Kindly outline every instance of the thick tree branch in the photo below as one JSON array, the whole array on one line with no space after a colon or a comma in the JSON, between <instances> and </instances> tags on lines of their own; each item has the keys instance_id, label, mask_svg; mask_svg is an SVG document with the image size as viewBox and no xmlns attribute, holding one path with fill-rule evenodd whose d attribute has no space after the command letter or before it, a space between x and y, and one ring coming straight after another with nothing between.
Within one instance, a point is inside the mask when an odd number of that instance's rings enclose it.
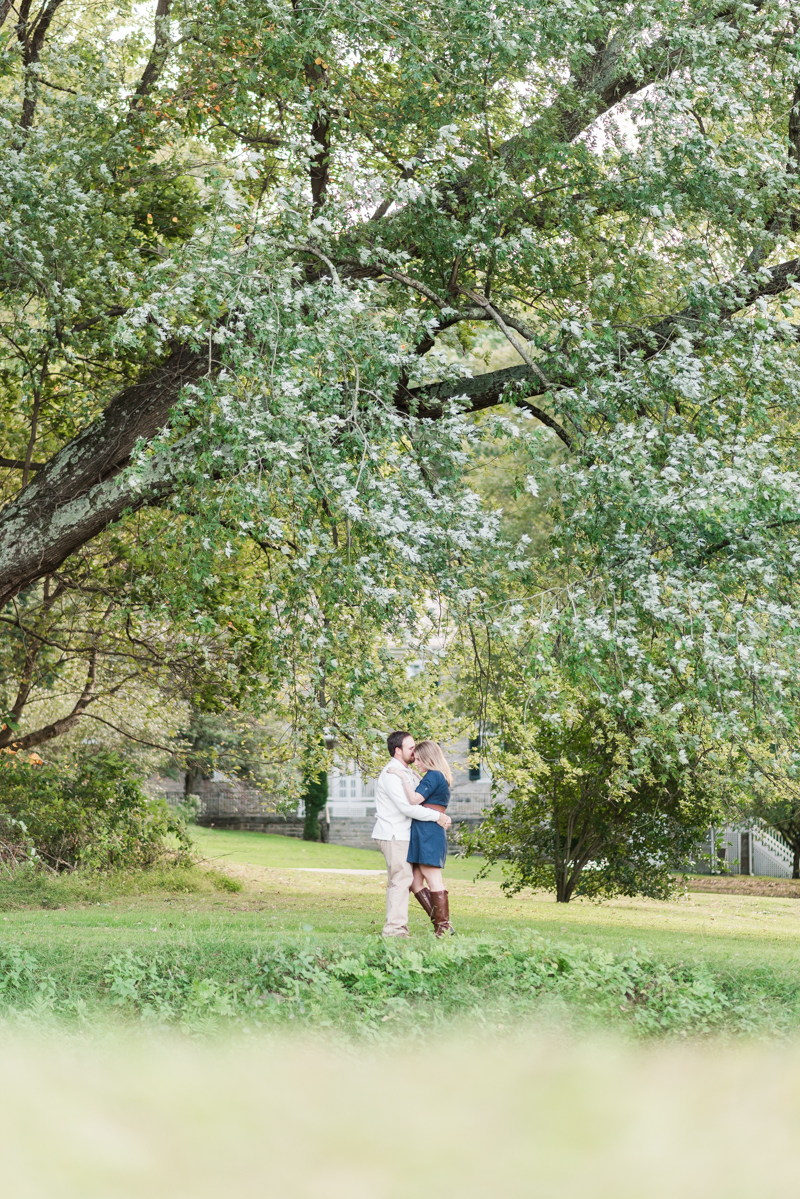
<instances>
[{"instance_id":1,"label":"thick tree branch","mask_svg":"<svg viewBox=\"0 0 800 1199\"><path fill-rule=\"evenodd\" d=\"M415 388L399 387L395 402L399 410L434 419L440 417L448 401L464 396L470 401L470 411L480 411L504 402L521 404L556 433L568 448L573 448L573 440L551 416L531 402L530 395L540 395L555 387L567 388L573 383L566 380L549 380L534 362L530 362L515 338L508 338L526 359L526 365L479 375L470 379L452 380ZM628 348L641 346L656 354L673 338L682 325L697 326L713 312L721 319L728 319L760 298L777 295L786 290L794 278L800 277L800 258L759 271L759 277L745 276L714 289L703 306L691 306L630 332L627 339ZM477 304L483 299L470 291L462 289ZM502 325L509 325L514 318L502 314ZM516 397L513 391L524 389L524 397ZM516 322L528 335L531 331L521 322ZM484 309L492 309L487 300L483 302Z\"/></svg>"},{"instance_id":2,"label":"thick tree branch","mask_svg":"<svg viewBox=\"0 0 800 1199\"><path fill-rule=\"evenodd\" d=\"M151 459L140 478L120 477L138 440L150 441L168 422L169 414L183 387L208 375L209 354L179 346L159 368L118 394L100 418L66 445L0 514L0 607L29 582L58 568L69 555L96 536L127 509L135 509L155 498L168 494L172 486L171 467L165 457Z\"/></svg>"},{"instance_id":3,"label":"thick tree branch","mask_svg":"<svg viewBox=\"0 0 800 1199\"><path fill-rule=\"evenodd\" d=\"M560 115L561 132L565 141L571 142L595 120L615 107L623 100L641 91L658 80L667 78L679 60L679 56L674 53L669 37L663 35L640 53L638 70L620 70L625 47L624 33L620 30L613 34L605 44L599 40L595 47L596 53L588 57L572 80L572 90L577 102L571 109L565 108Z\"/></svg>"},{"instance_id":4,"label":"thick tree branch","mask_svg":"<svg viewBox=\"0 0 800 1199\"><path fill-rule=\"evenodd\" d=\"M26 466L26 459L15 459L0 457L0 468L14 469L19 470L24 470ZM45 464L31 461L27 465L29 471L37 471L43 468Z\"/></svg>"},{"instance_id":5,"label":"thick tree branch","mask_svg":"<svg viewBox=\"0 0 800 1199\"><path fill-rule=\"evenodd\" d=\"M94 720L119 733L126 738L143 745L163 751L170 754L175 753L175 746L171 747L141 739L100 717L96 713L88 712L83 712L82 717Z\"/></svg>"},{"instance_id":6,"label":"thick tree branch","mask_svg":"<svg viewBox=\"0 0 800 1199\"><path fill-rule=\"evenodd\" d=\"M91 656L84 689L72 710L68 715L36 730L10 741L7 745L14 751L27 750L63 735L76 725L92 700L96 679L97 655L95 650Z\"/></svg>"},{"instance_id":7,"label":"thick tree branch","mask_svg":"<svg viewBox=\"0 0 800 1199\"><path fill-rule=\"evenodd\" d=\"M710 291L702 304L695 304L662 318L648 326L629 335L628 344L658 349L663 348L681 326L696 327L712 313L719 320L726 320L755 303L758 299L776 296L787 290L793 280L800 279L800 259L793 259L725 283Z\"/></svg>"},{"instance_id":8,"label":"thick tree branch","mask_svg":"<svg viewBox=\"0 0 800 1199\"><path fill-rule=\"evenodd\" d=\"M481 411L505 402L525 407L542 423L551 428L569 449L573 449L573 439L554 418L534 404L529 397L546 391L538 375L527 364L458 380L450 380L421 387L399 389L394 404L399 410L423 418L440 419L448 402L463 397L470 401L469 411Z\"/></svg>"},{"instance_id":9,"label":"thick tree branch","mask_svg":"<svg viewBox=\"0 0 800 1199\"><path fill-rule=\"evenodd\" d=\"M601 116L610 111L625 99L640 92L658 80L667 78L679 60L672 50L667 36L658 39L640 53L636 69L620 69L625 47L622 31L617 31L604 43L599 39L595 45L595 52L573 73L567 98L553 108L552 117L557 123L555 138L569 144ZM517 178L525 178L530 171L530 145L541 137L541 124L537 121L500 145L495 152L505 167Z\"/></svg>"},{"instance_id":10,"label":"thick tree branch","mask_svg":"<svg viewBox=\"0 0 800 1199\"><path fill-rule=\"evenodd\" d=\"M131 116L143 103L161 73L169 51L168 19L172 0L158 0L155 17L155 25L154 42L149 58L139 82L130 102Z\"/></svg>"},{"instance_id":11,"label":"thick tree branch","mask_svg":"<svg viewBox=\"0 0 800 1199\"><path fill-rule=\"evenodd\" d=\"M327 267L331 275L332 281L336 287L341 287L341 282L340 277L335 266L329 257L313 246L307 245L303 249L307 252L319 258Z\"/></svg>"},{"instance_id":12,"label":"thick tree branch","mask_svg":"<svg viewBox=\"0 0 800 1199\"><path fill-rule=\"evenodd\" d=\"M27 130L32 126L36 105L38 92L36 70L47 33L55 13L63 0L48 0L31 30L30 25L30 0L23 0L20 10L20 18L17 28L17 35L23 50L23 65L25 76L23 105L20 125L23 130Z\"/></svg>"},{"instance_id":13,"label":"thick tree branch","mask_svg":"<svg viewBox=\"0 0 800 1199\"><path fill-rule=\"evenodd\" d=\"M765 530L772 530L782 528L794 527L800 524L800 517L795 517L768 522L761 526L727 537L712 545L705 548L700 555L700 559L706 559L735 544L749 541L754 535Z\"/></svg>"}]
</instances>

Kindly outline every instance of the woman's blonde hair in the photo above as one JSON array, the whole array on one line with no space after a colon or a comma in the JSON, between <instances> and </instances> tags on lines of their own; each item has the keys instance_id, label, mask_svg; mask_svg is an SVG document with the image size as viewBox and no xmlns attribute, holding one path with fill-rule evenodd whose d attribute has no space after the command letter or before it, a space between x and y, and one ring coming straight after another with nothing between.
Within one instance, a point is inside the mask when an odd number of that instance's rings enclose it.
<instances>
[{"instance_id":1,"label":"woman's blonde hair","mask_svg":"<svg viewBox=\"0 0 800 1199\"><path fill-rule=\"evenodd\" d=\"M439 745L432 741L426 740L418 743L415 747L415 762L430 770L437 770L443 774L448 784L452 786L453 778L451 769Z\"/></svg>"}]
</instances>

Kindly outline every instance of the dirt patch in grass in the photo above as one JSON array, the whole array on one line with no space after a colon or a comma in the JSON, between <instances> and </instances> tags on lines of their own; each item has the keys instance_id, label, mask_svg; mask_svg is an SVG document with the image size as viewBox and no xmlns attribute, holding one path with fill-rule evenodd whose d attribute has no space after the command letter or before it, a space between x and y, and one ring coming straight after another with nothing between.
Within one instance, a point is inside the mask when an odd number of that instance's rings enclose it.
<instances>
[{"instance_id":1,"label":"dirt patch in grass","mask_svg":"<svg viewBox=\"0 0 800 1199\"><path fill-rule=\"evenodd\" d=\"M693 892L708 892L720 894L729 894L800 899L800 880L777 878L738 876L701 876L692 878L688 881L688 891Z\"/></svg>"}]
</instances>

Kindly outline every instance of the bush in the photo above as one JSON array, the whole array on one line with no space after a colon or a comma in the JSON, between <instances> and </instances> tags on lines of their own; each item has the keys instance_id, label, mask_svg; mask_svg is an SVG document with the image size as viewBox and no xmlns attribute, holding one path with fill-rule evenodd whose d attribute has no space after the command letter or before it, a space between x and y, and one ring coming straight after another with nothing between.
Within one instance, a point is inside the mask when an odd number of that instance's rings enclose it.
<instances>
[{"instance_id":1,"label":"bush","mask_svg":"<svg viewBox=\"0 0 800 1199\"><path fill-rule=\"evenodd\" d=\"M131 765L117 754L104 752L82 758L71 768L20 760L17 756L3 755L0 761L0 819L10 828L17 829L17 839L34 848L39 859L59 870L81 866L96 869L150 866L171 852L167 837L177 838L178 856L188 856L191 846L184 822L161 800L152 800L145 794Z\"/></svg>"}]
</instances>

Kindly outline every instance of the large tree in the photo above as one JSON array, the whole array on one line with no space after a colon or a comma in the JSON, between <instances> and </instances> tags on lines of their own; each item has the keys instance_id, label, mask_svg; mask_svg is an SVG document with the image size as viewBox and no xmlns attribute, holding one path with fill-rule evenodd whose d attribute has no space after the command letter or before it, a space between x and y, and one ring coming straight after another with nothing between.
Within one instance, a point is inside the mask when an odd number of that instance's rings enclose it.
<instances>
[{"instance_id":1,"label":"large tree","mask_svg":"<svg viewBox=\"0 0 800 1199\"><path fill-rule=\"evenodd\" d=\"M790 6L666 1L637 5L455 0L439 7L388 4L373 13L344 0L331 4L159 3L149 52L121 9L71 11L70 0L48 0L40 9L3 5L0 313L6 481L0 520L0 594L6 601L52 573L111 524L146 504L164 510L162 537L179 541L192 562L183 576L188 608L235 627L240 616L215 600L216 566L249 540L261 556L271 646L306 632L304 697L322 697L336 663L333 629L410 626L424 579L452 597L470 587L469 562L497 531L463 479L469 446L491 426L473 415L495 408L510 435L538 423L563 445L572 518L597 556L594 578L669 556L715 563L736 591L758 555L790 562L797 509L793 479L798 375L794 293L800 153L800 40ZM772 478L709 511L683 490L715 456L735 475L744 452L752 476L763 450ZM465 377L456 350L478 326L494 330L518 362ZM628 542L618 536L628 510L597 495L621 496L635 471L681 498L637 507ZM689 516L669 530L668 504Z\"/></svg>"}]
</instances>

